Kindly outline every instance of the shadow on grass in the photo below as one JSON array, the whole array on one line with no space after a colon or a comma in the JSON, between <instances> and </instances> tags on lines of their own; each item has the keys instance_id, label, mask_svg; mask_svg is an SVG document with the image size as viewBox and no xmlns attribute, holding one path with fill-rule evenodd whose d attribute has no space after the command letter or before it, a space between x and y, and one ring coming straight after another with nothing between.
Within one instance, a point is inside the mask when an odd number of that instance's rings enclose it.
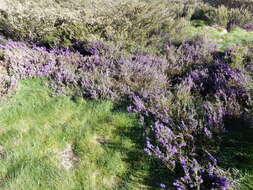
<instances>
[{"instance_id":1,"label":"shadow on grass","mask_svg":"<svg viewBox=\"0 0 253 190\"><path fill-rule=\"evenodd\" d=\"M222 154L223 162L224 165L230 167L234 167L240 170L253 170L253 127L249 121L247 121L240 119L236 119L238 120L226 120L225 124L227 131L224 136L222 140L221 149Z\"/></svg>"},{"instance_id":2,"label":"shadow on grass","mask_svg":"<svg viewBox=\"0 0 253 190\"><path fill-rule=\"evenodd\" d=\"M229 169L227 168L232 168L237 169L242 180L239 181L240 189L253 189L253 124L249 120L237 119L235 120L226 120L225 124L227 131L224 135L222 139L220 151L220 165L224 168Z\"/></svg>"},{"instance_id":3,"label":"shadow on grass","mask_svg":"<svg viewBox=\"0 0 253 190\"><path fill-rule=\"evenodd\" d=\"M110 142L105 144L106 147L114 149L118 149L120 152L124 152L126 156L124 161L128 164L129 168L130 168L123 178L123 183L119 185L117 189L161 189L160 184L165 182L169 180L167 176L172 176L164 166L158 160L154 159L149 156L144 152L145 142L144 131L144 127L140 125L136 119L134 126L129 127L119 126L114 132L123 138L131 139L135 147L127 148L123 144L119 143L112 143ZM121 106L117 105L114 110L118 112L126 112L126 105Z\"/></svg>"}]
</instances>

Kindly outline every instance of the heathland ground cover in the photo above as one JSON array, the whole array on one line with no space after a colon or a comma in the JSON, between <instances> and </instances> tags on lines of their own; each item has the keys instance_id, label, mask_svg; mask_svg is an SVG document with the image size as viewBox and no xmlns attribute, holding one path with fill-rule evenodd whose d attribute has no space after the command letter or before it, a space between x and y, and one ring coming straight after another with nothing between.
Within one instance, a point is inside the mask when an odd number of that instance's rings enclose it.
<instances>
[{"instance_id":1,"label":"heathland ground cover","mask_svg":"<svg viewBox=\"0 0 253 190\"><path fill-rule=\"evenodd\" d=\"M253 111L252 97L253 93L253 4L251 0L212 1L206 0L173 1L123 0L112 1L72 0L5 0L0 5L0 189L32 189L153 189L200 190L253 189L253 143L252 139Z\"/></svg>"}]
</instances>

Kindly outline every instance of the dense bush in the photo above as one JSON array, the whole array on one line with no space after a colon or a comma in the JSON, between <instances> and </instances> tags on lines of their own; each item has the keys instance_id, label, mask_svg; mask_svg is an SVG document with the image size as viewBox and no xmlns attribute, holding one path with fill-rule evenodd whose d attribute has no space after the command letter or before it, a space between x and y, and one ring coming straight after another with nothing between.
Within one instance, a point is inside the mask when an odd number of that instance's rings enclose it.
<instances>
[{"instance_id":1,"label":"dense bush","mask_svg":"<svg viewBox=\"0 0 253 190\"><path fill-rule=\"evenodd\" d=\"M63 47L70 47L78 41L97 40L108 41L114 44L118 48L132 52L142 52L160 53L159 49L165 45L170 40L178 42L185 38L189 34L190 22L188 21L195 9L195 4L194 0L191 4L180 2L171 2L159 1L150 3L140 2L129 2L121 3L99 12L95 9L93 15L86 13L78 12L76 17L65 15L59 15L55 13L48 15L43 12L37 11L28 11L26 15L22 11L16 12L15 11L9 12L3 11L0 15L0 33L3 33L5 36L14 40L19 40L31 42L53 48L58 46Z\"/></svg>"},{"instance_id":2,"label":"dense bush","mask_svg":"<svg viewBox=\"0 0 253 190\"><path fill-rule=\"evenodd\" d=\"M247 9L243 8L229 8L223 5L220 6L216 8L206 5L201 5L197 8L196 8L195 12L192 17L192 19L199 19L204 20L208 22L208 24L212 25L216 24L220 26L222 26L230 30L234 27L243 27L248 26L252 24L252 19L253 17L252 12Z\"/></svg>"}]
</instances>

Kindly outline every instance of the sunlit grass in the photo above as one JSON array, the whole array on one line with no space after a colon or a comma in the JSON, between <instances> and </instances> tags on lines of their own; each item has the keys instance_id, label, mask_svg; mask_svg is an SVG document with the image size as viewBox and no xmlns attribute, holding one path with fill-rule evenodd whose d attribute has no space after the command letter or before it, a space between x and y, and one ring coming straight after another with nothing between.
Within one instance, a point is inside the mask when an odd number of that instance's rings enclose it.
<instances>
[{"instance_id":1,"label":"sunlit grass","mask_svg":"<svg viewBox=\"0 0 253 190\"><path fill-rule=\"evenodd\" d=\"M42 80L32 80L24 81L21 85L21 91L8 100L0 105L0 189L22 190L73 189L88 189L92 190L99 189L153 189L145 182L150 176L148 161L142 147L142 135L140 127L135 116L114 109L113 103L108 101L102 101L98 102L86 101L79 97L57 96L53 96L52 92L45 86Z\"/></svg>"},{"instance_id":2,"label":"sunlit grass","mask_svg":"<svg viewBox=\"0 0 253 190\"><path fill-rule=\"evenodd\" d=\"M227 32L224 28L218 27L207 26L205 22L197 20L198 21L193 21L193 26L191 30L191 35L202 34L200 35L205 35L210 38L214 40L213 43L218 45L218 46L221 50L225 50L229 47L241 46L245 46L253 43L253 31L249 32L245 30L240 28L236 28L231 31Z\"/></svg>"}]
</instances>

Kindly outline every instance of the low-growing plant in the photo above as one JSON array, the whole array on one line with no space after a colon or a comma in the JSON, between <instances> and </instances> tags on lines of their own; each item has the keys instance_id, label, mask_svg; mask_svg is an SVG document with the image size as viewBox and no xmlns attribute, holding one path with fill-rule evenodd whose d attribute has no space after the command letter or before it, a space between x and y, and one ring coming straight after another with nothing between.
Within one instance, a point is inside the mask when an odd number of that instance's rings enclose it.
<instances>
[{"instance_id":1,"label":"low-growing plant","mask_svg":"<svg viewBox=\"0 0 253 190\"><path fill-rule=\"evenodd\" d=\"M247 9L239 8L234 8L236 9L231 9L229 12L229 17L230 23L228 23L227 27L232 27L228 25L233 25L241 27L245 26L250 25L252 24L252 20L253 16L252 12L248 11Z\"/></svg>"},{"instance_id":2,"label":"low-growing plant","mask_svg":"<svg viewBox=\"0 0 253 190\"><path fill-rule=\"evenodd\" d=\"M229 15L229 11L228 8L222 5L223 6L221 6L217 8L213 8L209 10L211 11L207 12L207 15L208 19L211 24L217 24L224 27L228 27L227 26L230 21Z\"/></svg>"},{"instance_id":3,"label":"low-growing plant","mask_svg":"<svg viewBox=\"0 0 253 190\"><path fill-rule=\"evenodd\" d=\"M167 70L168 75L172 78L180 76L182 76L186 73L190 71L194 66L203 64L204 63L209 62L213 59L212 54L217 48L216 44L212 44L210 40L204 36L197 36L190 40L184 40L181 45L178 46L178 47L172 44L168 45L165 53L167 60L169 63L168 67L171 69Z\"/></svg>"}]
</instances>

